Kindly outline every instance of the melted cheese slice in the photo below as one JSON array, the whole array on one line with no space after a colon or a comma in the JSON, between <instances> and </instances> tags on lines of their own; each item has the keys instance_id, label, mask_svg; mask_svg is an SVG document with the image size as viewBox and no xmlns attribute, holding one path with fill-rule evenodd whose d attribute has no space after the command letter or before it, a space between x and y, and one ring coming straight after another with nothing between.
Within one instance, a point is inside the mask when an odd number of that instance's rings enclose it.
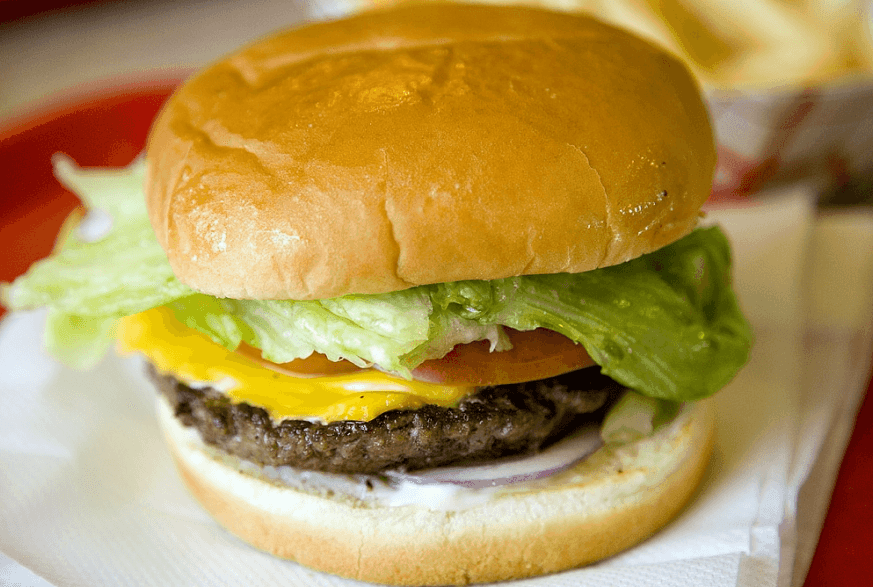
<instances>
[{"instance_id":1,"label":"melted cheese slice","mask_svg":"<svg viewBox=\"0 0 873 587\"><path fill-rule=\"evenodd\" d=\"M463 386L452 386L409 381L371 370L313 378L299 378L273 371L242 355L215 343L208 337L176 320L171 311L164 308L154 309L121 319L118 329L119 346L122 353L139 352L146 356L160 373L169 374L190 387L213 387L226 393L233 401L265 408L274 420L297 419L325 422L344 420L368 421L387 411L397 409L417 409L429 403L444 407L456 405L460 399L472 392L474 388Z\"/></svg>"}]
</instances>

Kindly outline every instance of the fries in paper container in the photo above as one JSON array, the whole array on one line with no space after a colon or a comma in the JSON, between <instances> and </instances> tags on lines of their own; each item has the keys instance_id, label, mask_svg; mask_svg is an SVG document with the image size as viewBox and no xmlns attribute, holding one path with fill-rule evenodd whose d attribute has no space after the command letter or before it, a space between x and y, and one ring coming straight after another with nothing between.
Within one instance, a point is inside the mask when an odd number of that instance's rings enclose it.
<instances>
[{"instance_id":1,"label":"fries in paper container","mask_svg":"<svg viewBox=\"0 0 873 587\"><path fill-rule=\"evenodd\" d=\"M847 0L746 0L631 0L639 20L624 25L669 47L691 65L706 88L719 144L719 162L714 193L715 197L741 197L753 193L768 183L811 179L822 187L846 182L850 177L873 174L873 3Z\"/></svg>"},{"instance_id":2,"label":"fries in paper container","mask_svg":"<svg viewBox=\"0 0 873 587\"><path fill-rule=\"evenodd\" d=\"M706 90L719 143L720 154L714 196L720 198L748 196L767 184L808 179L823 187L846 182L851 177L873 175L873 0L528 0L521 3L568 11L585 11L663 45L690 64ZM322 14L338 14L375 6L424 0L324 0L319 7ZM486 0L492 3L520 3L501 0Z\"/></svg>"}]
</instances>

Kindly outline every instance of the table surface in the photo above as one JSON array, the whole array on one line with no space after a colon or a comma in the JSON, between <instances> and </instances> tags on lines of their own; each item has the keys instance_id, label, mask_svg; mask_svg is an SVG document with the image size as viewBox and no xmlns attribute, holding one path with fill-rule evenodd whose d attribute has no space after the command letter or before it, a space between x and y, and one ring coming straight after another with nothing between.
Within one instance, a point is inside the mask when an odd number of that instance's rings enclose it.
<instances>
[{"instance_id":1,"label":"table surface","mask_svg":"<svg viewBox=\"0 0 873 587\"><path fill-rule=\"evenodd\" d=\"M19 92L5 95L0 86L0 184L4 187L0 200L0 282L9 281L26 270L30 263L48 253L60 224L77 202L76 198L60 186L52 176L50 158L55 151L67 153L82 166L123 166L141 152L150 122L165 98L181 77L179 72L204 60L199 57L191 61L157 69L145 67L148 75L127 72L120 76L103 76L103 81L85 86L79 85L61 94L50 84L32 85ZM873 545L873 468L868 465L873 449L873 385L869 384L867 398L863 403L837 479L831 503L805 586L869 584L868 572ZM0 0L0 54L11 47L8 32L23 39L27 30L39 30L57 21L42 24L15 0ZM73 2L45 1L32 4L37 8L60 7L60 17ZM0 79L14 79L24 68L13 69L10 77L0 64ZM144 4L159 5L163 3L152 1ZM19 20L2 22L13 16ZM64 85L64 78L53 83ZM235 39L225 40L238 45Z\"/></svg>"}]
</instances>

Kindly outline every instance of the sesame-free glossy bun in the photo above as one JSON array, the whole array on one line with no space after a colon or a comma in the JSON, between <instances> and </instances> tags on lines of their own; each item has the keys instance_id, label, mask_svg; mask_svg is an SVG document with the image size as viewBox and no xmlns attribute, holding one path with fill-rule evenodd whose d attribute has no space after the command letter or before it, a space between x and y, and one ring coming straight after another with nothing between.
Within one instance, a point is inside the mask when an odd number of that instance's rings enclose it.
<instances>
[{"instance_id":1,"label":"sesame-free glossy bun","mask_svg":"<svg viewBox=\"0 0 873 587\"><path fill-rule=\"evenodd\" d=\"M379 293L427 283L559 272L580 272L625 261L673 242L693 229L710 188L716 156L709 121L696 82L677 60L642 40L590 18L520 7L415 4L297 28L260 41L207 68L178 89L156 120L148 144L147 204L155 231L178 278L200 291L229 298L316 299L351 293Z\"/></svg>"},{"instance_id":2,"label":"sesame-free glossy bun","mask_svg":"<svg viewBox=\"0 0 873 587\"><path fill-rule=\"evenodd\" d=\"M183 428L167 403L160 399L159 418L181 476L191 493L217 521L252 546L321 571L371 582L400 585L447 585L499 581L551 573L584 565L611 556L647 538L675 517L693 494L704 473L712 449L713 421L710 406L701 401L672 424L645 439L618 449L601 449L569 470L454 511L432 510L420 505L387 506L362 504L347 498L314 495L254 477L204 450L197 434Z\"/></svg>"}]
</instances>

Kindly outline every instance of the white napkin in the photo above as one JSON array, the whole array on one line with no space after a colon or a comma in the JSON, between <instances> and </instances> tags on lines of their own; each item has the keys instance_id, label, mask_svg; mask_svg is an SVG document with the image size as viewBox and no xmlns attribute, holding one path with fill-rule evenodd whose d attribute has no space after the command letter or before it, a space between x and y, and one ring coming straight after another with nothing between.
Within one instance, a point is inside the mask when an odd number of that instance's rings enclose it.
<instances>
[{"instance_id":1,"label":"white napkin","mask_svg":"<svg viewBox=\"0 0 873 587\"><path fill-rule=\"evenodd\" d=\"M742 302L755 327L757 341L750 364L717 398L719 425L715 455L698 496L673 524L649 541L596 566L514 583L519 587L599 585L720 586L800 585L807 570L836 474L866 382L873 346L873 213L847 212L817 217L809 194L798 190L761 197L754 206L711 212L708 221L718 221L727 229L735 245L736 283ZM131 361L109 357L90 373L73 372L58 365L40 350L40 314L9 315L0 326L0 585L260 585L343 586L357 583L324 575L252 550L216 525L186 493L175 473L153 418L153 391Z\"/></svg>"}]
</instances>

